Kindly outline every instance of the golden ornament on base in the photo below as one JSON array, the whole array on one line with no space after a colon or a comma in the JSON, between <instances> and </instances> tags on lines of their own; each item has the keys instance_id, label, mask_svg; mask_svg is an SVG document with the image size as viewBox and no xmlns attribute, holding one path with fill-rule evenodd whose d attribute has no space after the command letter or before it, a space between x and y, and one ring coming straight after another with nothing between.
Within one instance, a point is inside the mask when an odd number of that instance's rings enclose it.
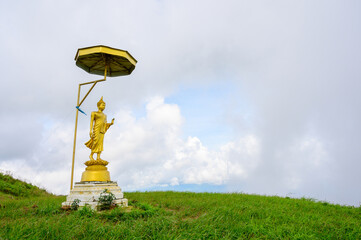
<instances>
[{"instance_id":1,"label":"golden ornament on base","mask_svg":"<svg viewBox=\"0 0 361 240\"><path fill-rule=\"evenodd\" d=\"M85 166L86 164L87 166L84 172L82 173L81 182L100 181L111 181L109 171L108 171L106 166L109 162L102 160L92 160L85 162Z\"/></svg>"}]
</instances>

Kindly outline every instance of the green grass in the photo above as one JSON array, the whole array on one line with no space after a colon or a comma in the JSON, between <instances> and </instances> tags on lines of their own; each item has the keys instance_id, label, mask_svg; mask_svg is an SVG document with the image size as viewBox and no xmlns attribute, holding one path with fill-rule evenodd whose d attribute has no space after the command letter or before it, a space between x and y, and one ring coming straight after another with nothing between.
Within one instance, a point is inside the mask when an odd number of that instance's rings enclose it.
<instances>
[{"instance_id":1,"label":"green grass","mask_svg":"<svg viewBox=\"0 0 361 240\"><path fill-rule=\"evenodd\" d=\"M317 202L311 199L298 199L241 194L196 193L186 192L130 192L124 194L129 200L130 208L117 208L107 211L95 212L87 208L76 211L65 211L60 208L61 202L65 201L65 197L49 195L45 196L8 198L1 199L0 216L0 239L361 239L361 208L335 205L324 202Z\"/></svg>"},{"instance_id":2,"label":"green grass","mask_svg":"<svg viewBox=\"0 0 361 240\"><path fill-rule=\"evenodd\" d=\"M38 188L38 187L20 180L16 179L11 176L11 174L4 174L0 172L0 200L4 198L24 197L35 196L43 196L52 195L48 193L47 194L46 190Z\"/></svg>"}]
</instances>

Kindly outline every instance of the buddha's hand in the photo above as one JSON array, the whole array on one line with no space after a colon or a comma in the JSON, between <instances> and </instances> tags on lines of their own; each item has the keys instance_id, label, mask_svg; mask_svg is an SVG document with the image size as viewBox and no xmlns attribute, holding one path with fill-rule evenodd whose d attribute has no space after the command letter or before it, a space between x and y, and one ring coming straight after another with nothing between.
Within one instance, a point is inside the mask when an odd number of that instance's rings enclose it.
<instances>
[{"instance_id":1,"label":"buddha's hand","mask_svg":"<svg viewBox=\"0 0 361 240\"><path fill-rule=\"evenodd\" d=\"M111 125L115 124L114 123L114 119L115 121L114 117L111 122Z\"/></svg>"}]
</instances>

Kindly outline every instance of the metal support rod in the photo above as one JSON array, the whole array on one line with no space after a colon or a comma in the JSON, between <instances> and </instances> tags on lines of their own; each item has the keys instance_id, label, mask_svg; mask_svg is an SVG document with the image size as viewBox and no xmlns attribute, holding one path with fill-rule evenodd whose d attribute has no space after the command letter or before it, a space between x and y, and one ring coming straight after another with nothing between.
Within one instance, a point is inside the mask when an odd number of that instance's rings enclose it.
<instances>
[{"instance_id":1,"label":"metal support rod","mask_svg":"<svg viewBox=\"0 0 361 240\"><path fill-rule=\"evenodd\" d=\"M81 105L84 101L91 91L95 86L97 83L97 81L95 81L92 86L86 94L82 100L77 106L80 107Z\"/></svg>"},{"instance_id":2,"label":"metal support rod","mask_svg":"<svg viewBox=\"0 0 361 240\"><path fill-rule=\"evenodd\" d=\"M108 65L106 63L105 67L104 78L104 82L106 80L107 70Z\"/></svg>"},{"instance_id":3,"label":"metal support rod","mask_svg":"<svg viewBox=\"0 0 361 240\"><path fill-rule=\"evenodd\" d=\"M81 105L92 90L98 82L106 81L106 79L100 79L102 80L98 80L86 83L80 84L78 85L84 85L93 83L92 87L91 87L80 103L79 102L77 106L80 107Z\"/></svg>"},{"instance_id":4,"label":"metal support rod","mask_svg":"<svg viewBox=\"0 0 361 240\"><path fill-rule=\"evenodd\" d=\"M80 84L79 85L78 89L77 104L76 106L79 107L84 101L91 91L95 86L98 82L106 81L107 67L107 65L105 66L104 79L88 82ZM77 130L78 120L78 115L79 111L77 108L76 110L75 128L74 135L73 152L72 159L71 178L70 190L74 189L73 188L73 184L74 166L75 157L76 143ZM93 83L92 87L90 89L84 97L80 103L79 102L80 98L80 94L81 86L84 85L90 84Z\"/></svg>"},{"instance_id":5,"label":"metal support rod","mask_svg":"<svg viewBox=\"0 0 361 240\"><path fill-rule=\"evenodd\" d=\"M73 186L73 182L74 166L75 154L76 146L76 142L77 128L78 118L78 114L79 110L77 108L76 111L76 116L75 125L74 138L73 149L72 162L71 177L71 181L70 190L72 190ZM80 83L78 89L77 105L78 107L80 96L80 92L81 86Z\"/></svg>"},{"instance_id":6,"label":"metal support rod","mask_svg":"<svg viewBox=\"0 0 361 240\"><path fill-rule=\"evenodd\" d=\"M84 85L91 84L91 83L98 82L106 81L106 79L102 79L98 80L89 82L82 83L78 85L82 85L80 86Z\"/></svg>"}]
</instances>

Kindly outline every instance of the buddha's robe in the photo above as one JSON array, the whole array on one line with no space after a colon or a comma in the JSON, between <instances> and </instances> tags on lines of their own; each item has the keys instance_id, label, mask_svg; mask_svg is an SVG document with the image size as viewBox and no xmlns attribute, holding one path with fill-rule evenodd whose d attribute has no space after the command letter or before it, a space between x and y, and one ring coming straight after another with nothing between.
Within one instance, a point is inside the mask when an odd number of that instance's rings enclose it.
<instances>
[{"instance_id":1,"label":"buddha's robe","mask_svg":"<svg viewBox=\"0 0 361 240\"><path fill-rule=\"evenodd\" d=\"M107 121L107 116L102 112L92 112L93 117L94 115L93 124L93 133L90 140L84 144L91 149L91 151L95 153L99 153L103 151L103 145L104 135L110 126L110 125Z\"/></svg>"}]
</instances>

